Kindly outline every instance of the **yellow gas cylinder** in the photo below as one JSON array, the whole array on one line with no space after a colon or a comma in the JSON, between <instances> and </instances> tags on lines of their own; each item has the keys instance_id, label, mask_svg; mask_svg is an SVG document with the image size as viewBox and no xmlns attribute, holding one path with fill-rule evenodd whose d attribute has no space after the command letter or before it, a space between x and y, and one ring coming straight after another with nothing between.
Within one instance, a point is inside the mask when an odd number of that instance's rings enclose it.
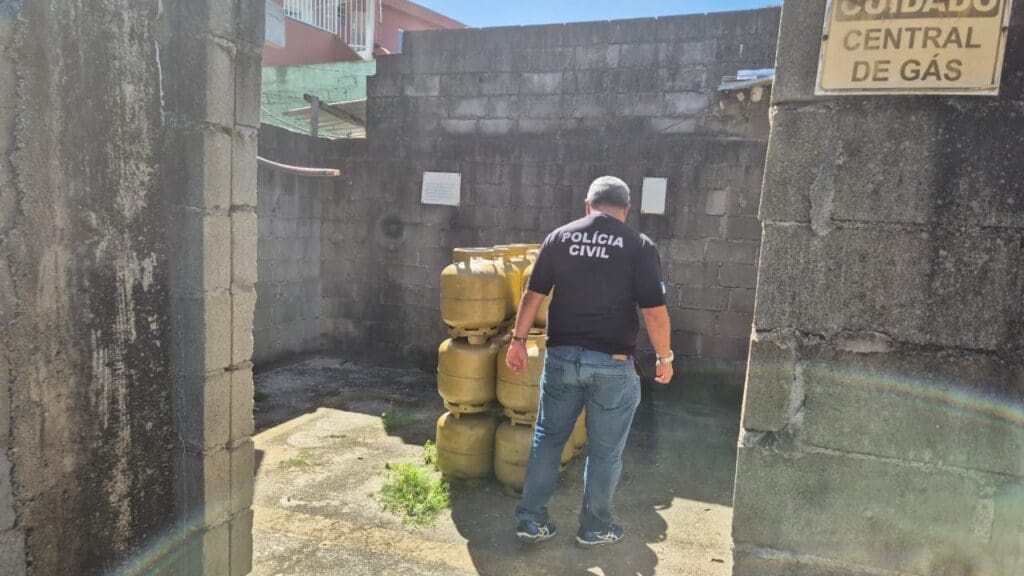
<instances>
[{"instance_id":1,"label":"yellow gas cylinder","mask_svg":"<svg viewBox=\"0 0 1024 576\"><path fill-rule=\"evenodd\" d=\"M546 328L548 319L548 314L550 305L553 295L553 288L550 294L544 299L536 314L534 322L534 326L541 328ZM532 275L537 252L534 252L533 259L524 272L522 284L525 291L528 287L530 278Z\"/></svg>"},{"instance_id":2,"label":"yellow gas cylinder","mask_svg":"<svg viewBox=\"0 0 1024 576\"><path fill-rule=\"evenodd\" d=\"M503 271L506 282L506 320L513 318L516 314L522 293L522 274L523 270L516 266L512 262L512 251L509 245L496 245L493 249L495 252L495 263Z\"/></svg>"},{"instance_id":3,"label":"yellow gas cylinder","mask_svg":"<svg viewBox=\"0 0 1024 576\"><path fill-rule=\"evenodd\" d=\"M473 345L462 339L447 339L441 345L438 352L438 391L442 398L447 409L454 413L479 413L488 410L491 404L496 398L496 359L499 347L498 342L490 341L482 345Z\"/></svg>"},{"instance_id":4,"label":"yellow gas cylinder","mask_svg":"<svg viewBox=\"0 0 1024 576\"><path fill-rule=\"evenodd\" d=\"M507 285L505 277L495 264L493 250L488 248L456 248L453 252L453 263L444 269L441 275L441 299L440 304L442 320L449 326L449 333L454 337L466 337L474 344L484 344L489 336L495 334L505 318Z\"/></svg>"},{"instance_id":5,"label":"yellow gas cylinder","mask_svg":"<svg viewBox=\"0 0 1024 576\"><path fill-rule=\"evenodd\" d=\"M446 476L462 478L485 478L491 476L495 459L494 453L497 422L495 418L488 414L475 414L459 415L448 412L444 414L438 419L436 429L437 467Z\"/></svg>"},{"instance_id":6,"label":"yellow gas cylinder","mask_svg":"<svg viewBox=\"0 0 1024 576\"><path fill-rule=\"evenodd\" d=\"M498 354L496 365L497 369L497 377L496 394L498 402L502 405L505 415L518 423L533 423L539 406L540 388L540 380L543 369L546 344L544 334L535 330L530 333L526 343L527 357L527 367L518 374L513 373L505 363L510 343L504 344Z\"/></svg>"},{"instance_id":7,"label":"yellow gas cylinder","mask_svg":"<svg viewBox=\"0 0 1024 576\"><path fill-rule=\"evenodd\" d=\"M527 258L528 252L525 244L511 244L509 247L509 261L515 269L514 275L516 280L516 287L517 293L514 298L514 304L517 311L520 304L525 286L523 282L523 275L530 263Z\"/></svg>"},{"instance_id":8,"label":"yellow gas cylinder","mask_svg":"<svg viewBox=\"0 0 1024 576\"><path fill-rule=\"evenodd\" d=\"M578 455L583 449L587 442L586 415L585 408L578 418L568 443L572 448L573 456Z\"/></svg>"},{"instance_id":9,"label":"yellow gas cylinder","mask_svg":"<svg viewBox=\"0 0 1024 576\"><path fill-rule=\"evenodd\" d=\"M525 480L527 465L534 435L534 427L530 424L518 424L505 420L499 425L495 434L494 457L494 470L496 478L506 487L517 492L522 490Z\"/></svg>"}]
</instances>

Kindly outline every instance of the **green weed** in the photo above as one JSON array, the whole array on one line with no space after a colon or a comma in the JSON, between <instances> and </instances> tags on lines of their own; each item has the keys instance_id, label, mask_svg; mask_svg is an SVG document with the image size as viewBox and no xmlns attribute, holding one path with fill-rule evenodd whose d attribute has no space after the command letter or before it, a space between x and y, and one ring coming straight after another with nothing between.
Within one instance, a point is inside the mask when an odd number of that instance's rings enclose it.
<instances>
[{"instance_id":1,"label":"green weed","mask_svg":"<svg viewBox=\"0 0 1024 576\"><path fill-rule=\"evenodd\" d=\"M308 453L304 451L300 451L298 454L288 459L281 461L278 467L283 470L300 469L305 468L311 465Z\"/></svg>"},{"instance_id":2,"label":"green weed","mask_svg":"<svg viewBox=\"0 0 1024 576\"><path fill-rule=\"evenodd\" d=\"M401 409L392 407L381 414L382 423L385 429L389 433L409 425L413 422L414 418L409 412Z\"/></svg>"},{"instance_id":3,"label":"green weed","mask_svg":"<svg viewBox=\"0 0 1024 576\"><path fill-rule=\"evenodd\" d=\"M270 396L266 393L255 389L253 397L254 402L261 402L267 400Z\"/></svg>"},{"instance_id":4,"label":"green weed","mask_svg":"<svg viewBox=\"0 0 1024 576\"><path fill-rule=\"evenodd\" d=\"M414 526L429 526L434 524L443 511L450 506L450 498L447 484L433 471L428 467L410 463L389 464L384 484L379 494L379 499L385 510L401 515L405 523Z\"/></svg>"},{"instance_id":5,"label":"green weed","mask_svg":"<svg viewBox=\"0 0 1024 576\"><path fill-rule=\"evenodd\" d=\"M424 445L424 451L423 455L424 463L429 466L436 466L437 460L437 446L433 441L427 440Z\"/></svg>"}]
</instances>

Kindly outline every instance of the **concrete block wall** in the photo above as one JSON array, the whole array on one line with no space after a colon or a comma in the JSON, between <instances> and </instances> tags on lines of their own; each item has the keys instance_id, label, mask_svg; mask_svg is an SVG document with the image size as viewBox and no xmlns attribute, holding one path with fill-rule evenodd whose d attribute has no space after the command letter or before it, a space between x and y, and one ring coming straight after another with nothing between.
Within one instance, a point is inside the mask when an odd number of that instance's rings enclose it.
<instances>
[{"instance_id":1,"label":"concrete block wall","mask_svg":"<svg viewBox=\"0 0 1024 576\"><path fill-rule=\"evenodd\" d=\"M825 2L788 0L783 9L772 117L773 121L760 214L764 227L734 505L735 575L739 576L949 574L1014 575L1024 573L1024 379L1024 168L1019 153L1024 131L1024 12L1017 10L1011 22L1000 97L817 97L813 95Z\"/></svg>"},{"instance_id":2,"label":"concrete block wall","mask_svg":"<svg viewBox=\"0 0 1024 576\"><path fill-rule=\"evenodd\" d=\"M177 436L173 439L175 505L178 519L166 573L246 575L251 571L253 513L251 509L255 460L253 441L253 322L258 274L257 135L260 124L260 91L265 3L246 0L207 0L182 5L165 6L168 34L162 38L159 55L163 86L161 115L165 129L166 187L169 200L168 245L170 249L168 282L172 315L171 368L173 379L172 405Z\"/></svg>"},{"instance_id":3,"label":"concrete block wall","mask_svg":"<svg viewBox=\"0 0 1024 576\"><path fill-rule=\"evenodd\" d=\"M582 215L585 191L593 179L606 173L621 176L633 187L638 212L643 177L668 177L668 213L663 216L632 216L631 222L660 243L674 324L674 347L681 356L742 362L748 349L760 229L756 216L768 131L767 98L754 102L718 93L719 79L740 69L772 67L779 11L767 9L747 12L563 25L408 33L404 54L378 58L377 74L368 80L368 140L362 144L321 142L324 160L346 172L333 192L323 198L321 323L326 349L434 366L437 345L446 336L438 312L438 278L454 247L514 242L539 242L554 228ZM420 205L420 190L423 171L452 171L462 173L462 202L458 208Z\"/></svg>"},{"instance_id":4,"label":"concrete block wall","mask_svg":"<svg viewBox=\"0 0 1024 576\"><path fill-rule=\"evenodd\" d=\"M324 197L330 198L335 185L331 180L308 178L287 174L261 166L258 175L258 295L253 334L255 344L254 363L263 364L322 349L321 332L321 230L324 224L322 205ZM324 158L323 148L317 140L268 127L260 136L261 154L276 161L305 166L321 166Z\"/></svg>"},{"instance_id":5,"label":"concrete block wall","mask_svg":"<svg viewBox=\"0 0 1024 576\"><path fill-rule=\"evenodd\" d=\"M0 574L246 574L250 571L253 470L251 336L256 274L255 162L264 4L250 1L170 3L109 0L102 2L0 2L0 375Z\"/></svg>"}]
</instances>

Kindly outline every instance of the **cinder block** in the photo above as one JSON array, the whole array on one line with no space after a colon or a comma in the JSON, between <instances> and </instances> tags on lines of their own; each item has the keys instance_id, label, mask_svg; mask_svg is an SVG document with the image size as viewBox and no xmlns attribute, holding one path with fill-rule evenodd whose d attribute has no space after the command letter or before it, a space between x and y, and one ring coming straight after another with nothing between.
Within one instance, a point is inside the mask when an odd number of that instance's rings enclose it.
<instances>
[{"instance_id":1,"label":"cinder block","mask_svg":"<svg viewBox=\"0 0 1024 576\"><path fill-rule=\"evenodd\" d=\"M673 239L668 244L668 253L672 261L681 262L702 262L704 259L705 245L705 241L696 239Z\"/></svg>"},{"instance_id":2,"label":"cinder block","mask_svg":"<svg viewBox=\"0 0 1024 576\"><path fill-rule=\"evenodd\" d=\"M700 64L693 64L689 65L676 65L658 68L659 85L667 92L703 92L708 83L709 72L707 66Z\"/></svg>"},{"instance_id":3,"label":"cinder block","mask_svg":"<svg viewBox=\"0 0 1024 576\"><path fill-rule=\"evenodd\" d=\"M612 68L618 66L619 60L619 45L599 44L598 45L578 46L575 50L574 61L574 67L579 70L599 68Z\"/></svg>"},{"instance_id":4,"label":"cinder block","mask_svg":"<svg viewBox=\"0 0 1024 576\"><path fill-rule=\"evenodd\" d=\"M701 343L702 355L705 358L741 362L747 359L749 348L749 338L735 338L719 336L711 336L703 335Z\"/></svg>"},{"instance_id":5,"label":"cinder block","mask_svg":"<svg viewBox=\"0 0 1024 576\"><path fill-rule=\"evenodd\" d=\"M177 296L172 306L177 320L172 335L172 356L177 370L189 374L203 374L226 368L231 365L232 306L230 293L225 291L194 297Z\"/></svg>"},{"instance_id":6,"label":"cinder block","mask_svg":"<svg viewBox=\"0 0 1024 576\"><path fill-rule=\"evenodd\" d=\"M709 107L711 100L710 96L704 93L698 92L676 92L665 94L665 114L671 116L693 116L699 114Z\"/></svg>"},{"instance_id":7,"label":"cinder block","mask_svg":"<svg viewBox=\"0 0 1024 576\"><path fill-rule=\"evenodd\" d=\"M606 94L578 94L573 96L571 101L572 111L572 116L578 118L607 118L615 113L617 108L617 99L614 95Z\"/></svg>"},{"instance_id":8,"label":"cinder block","mask_svg":"<svg viewBox=\"0 0 1024 576\"><path fill-rule=\"evenodd\" d=\"M178 389L175 395L175 411L179 437L196 451L205 450L223 446L229 441L231 422L231 380L228 371L218 371L206 376L198 374L183 375L179 377Z\"/></svg>"},{"instance_id":9,"label":"cinder block","mask_svg":"<svg viewBox=\"0 0 1024 576\"><path fill-rule=\"evenodd\" d=\"M186 447L177 451L178 480L182 484L178 493L187 517L186 521L190 526L204 528L219 525L228 519L230 496L230 453L224 447L207 451L198 452Z\"/></svg>"},{"instance_id":10,"label":"cinder block","mask_svg":"<svg viewBox=\"0 0 1024 576\"><path fill-rule=\"evenodd\" d=\"M540 72L570 70L574 67L575 50L571 47L554 47L552 48L535 48L527 51L528 57L528 70L531 72Z\"/></svg>"},{"instance_id":11,"label":"cinder block","mask_svg":"<svg viewBox=\"0 0 1024 576\"><path fill-rule=\"evenodd\" d=\"M664 114L664 96L660 94L628 94L620 95L618 106L620 113L624 116L656 117Z\"/></svg>"},{"instance_id":12,"label":"cinder block","mask_svg":"<svg viewBox=\"0 0 1024 576\"><path fill-rule=\"evenodd\" d=\"M194 532L190 535L184 544L184 568L182 573L192 575L223 574L229 574L230 566L230 539L229 526L226 521L216 526Z\"/></svg>"},{"instance_id":13,"label":"cinder block","mask_svg":"<svg viewBox=\"0 0 1024 576\"><path fill-rule=\"evenodd\" d=\"M708 215L691 212L687 212L676 219L674 229L680 237L687 238L708 239L725 237L724 228L725 221L724 217L717 215Z\"/></svg>"},{"instance_id":14,"label":"cinder block","mask_svg":"<svg viewBox=\"0 0 1024 576\"><path fill-rule=\"evenodd\" d=\"M649 131L658 134L691 134L696 132L698 126L695 118L663 117L657 117L647 119Z\"/></svg>"},{"instance_id":15,"label":"cinder block","mask_svg":"<svg viewBox=\"0 0 1024 576\"><path fill-rule=\"evenodd\" d=\"M796 378L794 344L768 334L754 332L750 342L749 358L742 415L742 425L745 430L775 432L781 431L789 424L792 387Z\"/></svg>"},{"instance_id":16,"label":"cinder block","mask_svg":"<svg viewBox=\"0 0 1024 576\"><path fill-rule=\"evenodd\" d=\"M1019 561L1020 553L998 554L993 545L993 519L1005 515L1020 519L1024 513L1022 502L1011 496L1021 484L1002 477L978 473L970 475L867 457L853 457L830 453L791 453L755 447L740 447L734 501L733 537L736 545L750 544L859 564L868 567L917 574L941 574L951 566L962 566L962 573L1010 574L1000 564Z\"/></svg>"},{"instance_id":17,"label":"cinder block","mask_svg":"<svg viewBox=\"0 0 1024 576\"><path fill-rule=\"evenodd\" d=\"M778 38L778 46L776 67L777 73L773 88L773 104L829 99L814 96L814 87L816 83L826 4L815 0L795 0L785 6L786 10L782 15Z\"/></svg>"},{"instance_id":18,"label":"cinder block","mask_svg":"<svg viewBox=\"0 0 1024 576\"><path fill-rule=\"evenodd\" d=\"M562 92L562 78L563 76L561 72L554 72L532 73L522 74L519 94L526 94L540 95L551 94L558 94Z\"/></svg>"},{"instance_id":19,"label":"cinder block","mask_svg":"<svg viewBox=\"0 0 1024 576\"><path fill-rule=\"evenodd\" d=\"M515 120L506 118L501 119L483 119L478 121L479 133L483 136L504 136L510 134L515 128Z\"/></svg>"},{"instance_id":20,"label":"cinder block","mask_svg":"<svg viewBox=\"0 0 1024 576\"><path fill-rule=\"evenodd\" d=\"M488 108L488 99L483 97L477 97L475 98L463 98L454 100L452 107L452 116L456 118L482 118L487 116Z\"/></svg>"},{"instance_id":21,"label":"cinder block","mask_svg":"<svg viewBox=\"0 0 1024 576\"><path fill-rule=\"evenodd\" d=\"M754 216L733 216L731 215L726 217L726 238L738 240L760 240L761 236L761 224L758 218Z\"/></svg>"},{"instance_id":22,"label":"cinder block","mask_svg":"<svg viewBox=\"0 0 1024 576\"><path fill-rule=\"evenodd\" d=\"M901 341L979 350L998 350L1013 343L1011 322L1020 317L1022 304L1016 277L1021 251L1020 241L972 230L947 233L940 230L928 234L887 229L837 229L821 237L806 226L782 226L767 224L764 245L765 258L759 271L759 280L766 289L760 292L756 325L761 329L787 327L818 334L835 334L844 330L880 332Z\"/></svg>"},{"instance_id":23,"label":"cinder block","mask_svg":"<svg viewBox=\"0 0 1024 576\"><path fill-rule=\"evenodd\" d=\"M659 45L651 43L627 43L621 45L618 63L619 66L630 68L654 68L658 66L659 60Z\"/></svg>"},{"instance_id":24,"label":"cinder block","mask_svg":"<svg viewBox=\"0 0 1024 576\"><path fill-rule=\"evenodd\" d=\"M659 44L659 66L668 67L695 64L711 63L715 62L717 41L713 39L704 39L665 44Z\"/></svg>"},{"instance_id":25,"label":"cinder block","mask_svg":"<svg viewBox=\"0 0 1024 576\"><path fill-rule=\"evenodd\" d=\"M716 285L719 263L692 262L671 263L669 277L673 282L687 286L698 286L711 287Z\"/></svg>"},{"instance_id":26,"label":"cinder block","mask_svg":"<svg viewBox=\"0 0 1024 576\"><path fill-rule=\"evenodd\" d=\"M232 170L230 160L232 153L232 137L222 132L196 129L177 132L174 137L179 152L168 157L168 175L171 180L171 186L178 191L174 205L203 209L227 209L231 201Z\"/></svg>"},{"instance_id":27,"label":"cinder block","mask_svg":"<svg viewBox=\"0 0 1024 576\"><path fill-rule=\"evenodd\" d=\"M258 139L256 130L239 128L233 137L231 153L230 194L230 204L234 206L257 207L258 189L257 143ZM221 163L224 157L218 156ZM268 187L274 185L268 182Z\"/></svg>"},{"instance_id":28,"label":"cinder block","mask_svg":"<svg viewBox=\"0 0 1024 576\"><path fill-rule=\"evenodd\" d=\"M723 264L718 271L718 285L725 287L754 288L756 284L757 274L757 267L753 265L739 264Z\"/></svg>"},{"instance_id":29,"label":"cinder block","mask_svg":"<svg viewBox=\"0 0 1024 576\"><path fill-rule=\"evenodd\" d=\"M444 119L440 121L440 128L447 134L460 136L471 135L477 133L478 121L470 119Z\"/></svg>"},{"instance_id":30,"label":"cinder block","mask_svg":"<svg viewBox=\"0 0 1024 576\"><path fill-rule=\"evenodd\" d=\"M229 576L244 576L252 572L253 544L253 510L245 510L231 520L229 525L230 535L230 569Z\"/></svg>"},{"instance_id":31,"label":"cinder block","mask_svg":"<svg viewBox=\"0 0 1024 576\"><path fill-rule=\"evenodd\" d=\"M258 272L257 263L258 235L257 228L257 216L255 212L244 210L235 210L230 214L231 230L231 283L230 288L233 293L248 293L254 290Z\"/></svg>"},{"instance_id":32,"label":"cinder block","mask_svg":"<svg viewBox=\"0 0 1024 576\"><path fill-rule=\"evenodd\" d=\"M695 308L705 310L725 310L728 305L730 293L729 289L710 287L689 287L682 290L681 305L686 308Z\"/></svg>"},{"instance_id":33,"label":"cinder block","mask_svg":"<svg viewBox=\"0 0 1024 576\"><path fill-rule=\"evenodd\" d=\"M732 338L749 338L752 327L752 313L724 312L719 313L716 335Z\"/></svg>"},{"instance_id":34,"label":"cinder block","mask_svg":"<svg viewBox=\"0 0 1024 576\"><path fill-rule=\"evenodd\" d=\"M232 366L237 366L250 361L253 350L253 325L257 299L257 293L254 289L247 292L236 292L232 294Z\"/></svg>"},{"instance_id":35,"label":"cinder block","mask_svg":"<svg viewBox=\"0 0 1024 576\"><path fill-rule=\"evenodd\" d=\"M1015 476L1024 478L1024 426L1005 417L997 390L1012 389L1016 378L1013 368L996 358L978 354L895 351L868 354L824 349L810 349L801 352L806 390L806 404L802 436L803 442L826 448Z\"/></svg>"},{"instance_id":36,"label":"cinder block","mask_svg":"<svg viewBox=\"0 0 1024 576\"><path fill-rule=\"evenodd\" d=\"M563 110L570 100L561 96L529 96L521 98L524 115L529 118L540 119L550 119L561 118L563 114Z\"/></svg>"},{"instance_id":37,"label":"cinder block","mask_svg":"<svg viewBox=\"0 0 1024 576\"><path fill-rule=\"evenodd\" d=\"M266 23L265 18L265 2L241 0L235 3L237 12L237 25L236 29L239 40L261 48L264 44Z\"/></svg>"},{"instance_id":38,"label":"cinder block","mask_svg":"<svg viewBox=\"0 0 1024 576\"><path fill-rule=\"evenodd\" d=\"M755 289L735 288L730 290L728 310L738 312L753 312L755 303ZM756 317L755 322L756 325Z\"/></svg>"},{"instance_id":39,"label":"cinder block","mask_svg":"<svg viewBox=\"0 0 1024 576\"><path fill-rule=\"evenodd\" d=\"M672 335L672 348L674 353L683 357L691 358L700 357L702 354L702 335L684 331L673 330Z\"/></svg>"},{"instance_id":40,"label":"cinder block","mask_svg":"<svg viewBox=\"0 0 1024 576\"><path fill-rule=\"evenodd\" d=\"M476 74L446 74L441 76L439 81L440 95L444 96L467 97L478 96L480 93L480 75Z\"/></svg>"},{"instance_id":41,"label":"cinder block","mask_svg":"<svg viewBox=\"0 0 1024 576\"><path fill-rule=\"evenodd\" d=\"M172 70L164 70L166 76L163 83L165 94L165 106L177 113L224 127L234 127L235 120L235 46L226 41L209 37L193 39L168 55L169 59L176 59L176 64ZM180 76L183 81L173 81Z\"/></svg>"},{"instance_id":42,"label":"cinder block","mask_svg":"<svg viewBox=\"0 0 1024 576\"><path fill-rule=\"evenodd\" d=\"M708 32L706 24L706 15L700 14L686 15L662 17L658 18L656 22L656 38L660 41L668 41L672 42L684 39L701 38L707 36Z\"/></svg>"},{"instance_id":43,"label":"cinder block","mask_svg":"<svg viewBox=\"0 0 1024 576\"><path fill-rule=\"evenodd\" d=\"M519 80L519 75L510 73L499 73L489 72L481 75L479 79L480 87L480 93L484 95L509 95L518 93Z\"/></svg>"},{"instance_id":44,"label":"cinder block","mask_svg":"<svg viewBox=\"0 0 1024 576\"><path fill-rule=\"evenodd\" d=\"M260 124L260 110L262 67L262 56L260 51L252 47L239 48L238 48L235 60L235 80L234 84L235 94L235 123L241 125L258 129Z\"/></svg>"},{"instance_id":45,"label":"cinder block","mask_svg":"<svg viewBox=\"0 0 1024 576\"><path fill-rule=\"evenodd\" d=\"M254 444L251 439L247 438L230 449L231 483L231 493L230 514L235 515L248 509L252 506L254 490L255 456Z\"/></svg>"},{"instance_id":46,"label":"cinder block","mask_svg":"<svg viewBox=\"0 0 1024 576\"><path fill-rule=\"evenodd\" d=\"M440 95L440 76L435 74L417 74L404 77L403 92L405 96L410 97L437 96Z\"/></svg>"},{"instance_id":47,"label":"cinder block","mask_svg":"<svg viewBox=\"0 0 1024 576\"><path fill-rule=\"evenodd\" d=\"M714 335L715 331L717 312L709 310L704 310L681 308L673 308L670 312L672 329L676 330L707 335ZM684 293L690 289L684 287L681 292Z\"/></svg>"},{"instance_id":48,"label":"cinder block","mask_svg":"<svg viewBox=\"0 0 1024 576\"><path fill-rule=\"evenodd\" d=\"M707 195L707 199L705 207L705 213L711 215L724 215L728 213L731 205L731 190L728 189L712 190Z\"/></svg>"},{"instance_id":49,"label":"cinder block","mask_svg":"<svg viewBox=\"0 0 1024 576\"><path fill-rule=\"evenodd\" d=\"M706 252L706 260L714 262L732 263L743 264L756 264L758 257L759 247L759 243L754 241L728 240L712 239L707 241Z\"/></svg>"}]
</instances>

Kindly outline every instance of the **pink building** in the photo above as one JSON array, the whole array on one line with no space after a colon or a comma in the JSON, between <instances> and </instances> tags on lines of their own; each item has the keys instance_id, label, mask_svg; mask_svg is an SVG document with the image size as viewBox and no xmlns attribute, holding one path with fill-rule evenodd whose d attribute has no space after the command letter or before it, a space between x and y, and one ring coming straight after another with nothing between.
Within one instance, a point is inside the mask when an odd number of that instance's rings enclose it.
<instances>
[{"instance_id":1,"label":"pink building","mask_svg":"<svg viewBox=\"0 0 1024 576\"><path fill-rule=\"evenodd\" d=\"M285 10L285 47L267 45L263 52L263 66L285 66L371 59L375 55L401 52L402 31L465 28L464 24L407 0L272 0Z\"/></svg>"}]
</instances>

